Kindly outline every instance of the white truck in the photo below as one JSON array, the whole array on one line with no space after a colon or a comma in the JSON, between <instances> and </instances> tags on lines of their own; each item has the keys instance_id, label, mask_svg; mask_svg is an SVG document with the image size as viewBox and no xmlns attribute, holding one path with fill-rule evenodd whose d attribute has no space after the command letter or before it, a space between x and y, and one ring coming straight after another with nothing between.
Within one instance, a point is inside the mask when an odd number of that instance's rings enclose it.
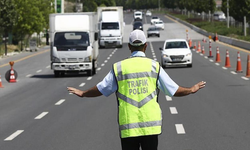
<instances>
[{"instance_id":1,"label":"white truck","mask_svg":"<svg viewBox=\"0 0 250 150\"><path fill-rule=\"evenodd\" d=\"M123 7L119 6L117 7L98 7L97 9L99 32L99 45L101 48L104 47L122 47L123 45L124 22L123 17Z\"/></svg>"},{"instance_id":2,"label":"white truck","mask_svg":"<svg viewBox=\"0 0 250 150\"><path fill-rule=\"evenodd\" d=\"M96 12L87 12L85 13L62 13L50 14L49 18L50 34L51 69L54 70L55 77L63 76L67 72L87 72L87 75L91 76L96 73L97 64L97 60L99 52L98 45L98 37L97 16Z\"/></svg>"}]
</instances>

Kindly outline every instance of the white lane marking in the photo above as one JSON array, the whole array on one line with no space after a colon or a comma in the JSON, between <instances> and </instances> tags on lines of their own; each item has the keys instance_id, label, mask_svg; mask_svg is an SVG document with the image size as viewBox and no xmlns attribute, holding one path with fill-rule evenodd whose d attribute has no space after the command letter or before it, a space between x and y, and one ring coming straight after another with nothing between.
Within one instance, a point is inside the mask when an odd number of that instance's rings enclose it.
<instances>
[{"instance_id":1,"label":"white lane marking","mask_svg":"<svg viewBox=\"0 0 250 150\"><path fill-rule=\"evenodd\" d=\"M178 135L179 134L185 134L185 130L182 124L175 124L176 130Z\"/></svg>"},{"instance_id":2,"label":"white lane marking","mask_svg":"<svg viewBox=\"0 0 250 150\"><path fill-rule=\"evenodd\" d=\"M172 97L171 97L167 95L165 96L167 101L172 101Z\"/></svg>"},{"instance_id":3,"label":"white lane marking","mask_svg":"<svg viewBox=\"0 0 250 150\"><path fill-rule=\"evenodd\" d=\"M102 66L106 65L104 64L104 63L100 65Z\"/></svg>"},{"instance_id":4,"label":"white lane marking","mask_svg":"<svg viewBox=\"0 0 250 150\"><path fill-rule=\"evenodd\" d=\"M249 80L249 78L242 76L241 78L245 80Z\"/></svg>"},{"instance_id":5,"label":"white lane marking","mask_svg":"<svg viewBox=\"0 0 250 150\"><path fill-rule=\"evenodd\" d=\"M78 86L81 87L82 87L86 84L84 83L82 83Z\"/></svg>"},{"instance_id":6,"label":"white lane marking","mask_svg":"<svg viewBox=\"0 0 250 150\"><path fill-rule=\"evenodd\" d=\"M56 103L54 104L57 105L61 105L65 100L66 99L62 99L60 100Z\"/></svg>"},{"instance_id":7,"label":"white lane marking","mask_svg":"<svg viewBox=\"0 0 250 150\"><path fill-rule=\"evenodd\" d=\"M92 78L93 77L88 77L87 80L91 80Z\"/></svg>"},{"instance_id":8,"label":"white lane marking","mask_svg":"<svg viewBox=\"0 0 250 150\"><path fill-rule=\"evenodd\" d=\"M41 114L34 118L35 119L42 119L46 114L47 116L48 112L42 112Z\"/></svg>"},{"instance_id":9,"label":"white lane marking","mask_svg":"<svg viewBox=\"0 0 250 150\"><path fill-rule=\"evenodd\" d=\"M111 57L112 57L112 54L108 55Z\"/></svg>"},{"instance_id":10,"label":"white lane marking","mask_svg":"<svg viewBox=\"0 0 250 150\"><path fill-rule=\"evenodd\" d=\"M106 60L103 62L107 63L109 61Z\"/></svg>"},{"instance_id":11,"label":"white lane marking","mask_svg":"<svg viewBox=\"0 0 250 150\"><path fill-rule=\"evenodd\" d=\"M170 107L170 110L171 114L178 114L176 107Z\"/></svg>"},{"instance_id":12,"label":"white lane marking","mask_svg":"<svg viewBox=\"0 0 250 150\"><path fill-rule=\"evenodd\" d=\"M204 54L200 53L201 56L204 56L202 55Z\"/></svg>"},{"instance_id":13,"label":"white lane marking","mask_svg":"<svg viewBox=\"0 0 250 150\"><path fill-rule=\"evenodd\" d=\"M30 74L26 75L26 77L31 77L32 75L33 74Z\"/></svg>"},{"instance_id":14,"label":"white lane marking","mask_svg":"<svg viewBox=\"0 0 250 150\"><path fill-rule=\"evenodd\" d=\"M74 93L69 93L71 95Z\"/></svg>"},{"instance_id":15,"label":"white lane marking","mask_svg":"<svg viewBox=\"0 0 250 150\"><path fill-rule=\"evenodd\" d=\"M220 64L219 63L215 63L215 65L219 66Z\"/></svg>"},{"instance_id":16,"label":"white lane marking","mask_svg":"<svg viewBox=\"0 0 250 150\"><path fill-rule=\"evenodd\" d=\"M25 131L23 130L18 130L5 139L3 140L6 141L10 141L17 137L19 135L23 132Z\"/></svg>"},{"instance_id":17,"label":"white lane marking","mask_svg":"<svg viewBox=\"0 0 250 150\"><path fill-rule=\"evenodd\" d=\"M221 67L225 70L227 70L229 68L223 67Z\"/></svg>"},{"instance_id":18,"label":"white lane marking","mask_svg":"<svg viewBox=\"0 0 250 150\"><path fill-rule=\"evenodd\" d=\"M206 56L203 57L206 59L208 59L208 57Z\"/></svg>"},{"instance_id":19,"label":"white lane marking","mask_svg":"<svg viewBox=\"0 0 250 150\"><path fill-rule=\"evenodd\" d=\"M214 62L214 60L210 59L209 60L210 62Z\"/></svg>"},{"instance_id":20,"label":"white lane marking","mask_svg":"<svg viewBox=\"0 0 250 150\"><path fill-rule=\"evenodd\" d=\"M230 72L233 74L238 74L236 72L232 71Z\"/></svg>"},{"instance_id":21,"label":"white lane marking","mask_svg":"<svg viewBox=\"0 0 250 150\"><path fill-rule=\"evenodd\" d=\"M156 57L154 60L157 61Z\"/></svg>"},{"instance_id":22,"label":"white lane marking","mask_svg":"<svg viewBox=\"0 0 250 150\"><path fill-rule=\"evenodd\" d=\"M111 57L107 57L108 61L110 58Z\"/></svg>"},{"instance_id":23,"label":"white lane marking","mask_svg":"<svg viewBox=\"0 0 250 150\"><path fill-rule=\"evenodd\" d=\"M39 71L35 71L38 73L42 71L43 70L37 70Z\"/></svg>"},{"instance_id":24,"label":"white lane marking","mask_svg":"<svg viewBox=\"0 0 250 150\"><path fill-rule=\"evenodd\" d=\"M97 71L101 70L100 66L98 69L97 67Z\"/></svg>"},{"instance_id":25,"label":"white lane marking","mask_svg":"<svg viewBox=\"0 0 250 150\"><path fill-rule=\"evenodd\" d=\"M45 68L50 68L50 65L49 65Z\"/></svg>"}]
</instances>

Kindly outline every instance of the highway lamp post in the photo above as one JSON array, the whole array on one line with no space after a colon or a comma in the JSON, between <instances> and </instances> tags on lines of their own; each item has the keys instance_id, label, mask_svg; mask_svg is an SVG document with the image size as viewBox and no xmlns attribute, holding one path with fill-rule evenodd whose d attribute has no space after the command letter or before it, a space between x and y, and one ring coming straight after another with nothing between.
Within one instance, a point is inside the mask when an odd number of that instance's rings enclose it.
<instances>
[{"instance_id":1,"label":"highway lamp post","mask_svg":"<svg viewBox=\"0 0 250 150\"><path fill-rule=\"evenodd\" d=\"M227 0L227 28L229 28L229 0Z\"/></svg>"}]
</instances>

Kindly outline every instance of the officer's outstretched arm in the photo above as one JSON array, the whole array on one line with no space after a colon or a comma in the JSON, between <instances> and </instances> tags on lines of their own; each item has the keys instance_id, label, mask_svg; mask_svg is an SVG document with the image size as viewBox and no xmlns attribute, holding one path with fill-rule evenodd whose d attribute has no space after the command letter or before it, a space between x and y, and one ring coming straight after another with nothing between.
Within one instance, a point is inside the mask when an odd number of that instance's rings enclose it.
<instances>
[{"instance_id":1,"label":"officer's outstretched arm","mask_svg":"<svg viewBox=\"0 0 250 150\"><path fill-rule=\"evenodd\" d=\"M202 81L189 88L187 88L179 86L179 87L175 94L173 95L176 96L184 96L195 93L200 89L205 87L206 82Z\"/></svg>"},{"instance_id":2,"label":"officer's outstretched arm","mask_svg":"<svg viewBox=\"0 0 250 150\"><path fill-rule=\"evenodd\" d=\"M98 90L97 86L95 86L85 91L82 91L78 89L71 87L67 87L67 88L69 92L74 94L80 97L95 97L100 96L103 94Z\"/></svg>"}]
</instances>

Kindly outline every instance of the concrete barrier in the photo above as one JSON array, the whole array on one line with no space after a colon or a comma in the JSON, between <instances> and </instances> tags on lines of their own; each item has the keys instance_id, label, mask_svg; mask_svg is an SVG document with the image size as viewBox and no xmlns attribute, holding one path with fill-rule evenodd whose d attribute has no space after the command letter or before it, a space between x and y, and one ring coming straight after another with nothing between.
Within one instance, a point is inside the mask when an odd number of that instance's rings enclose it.
<instances>
[{"instance_id":1,"label":"concrete barrier","mask_svg":"<svg viewBox=\"0 0 250 150\"><path fill-rule=\"evenodd\" d=\"M240 40L233 38L220 35L218 35L219 41L225 43L238 47L245 49L250 51L250 42L246 41ZM181 20L180 19L175 17L168 14L165 14L169 17L176 20L177 21L187 26L197 32L207 37L210 35L213 37L216 35L213 33L208 32L193 25L185 21Z\"/></svg>"}]
</instances>

